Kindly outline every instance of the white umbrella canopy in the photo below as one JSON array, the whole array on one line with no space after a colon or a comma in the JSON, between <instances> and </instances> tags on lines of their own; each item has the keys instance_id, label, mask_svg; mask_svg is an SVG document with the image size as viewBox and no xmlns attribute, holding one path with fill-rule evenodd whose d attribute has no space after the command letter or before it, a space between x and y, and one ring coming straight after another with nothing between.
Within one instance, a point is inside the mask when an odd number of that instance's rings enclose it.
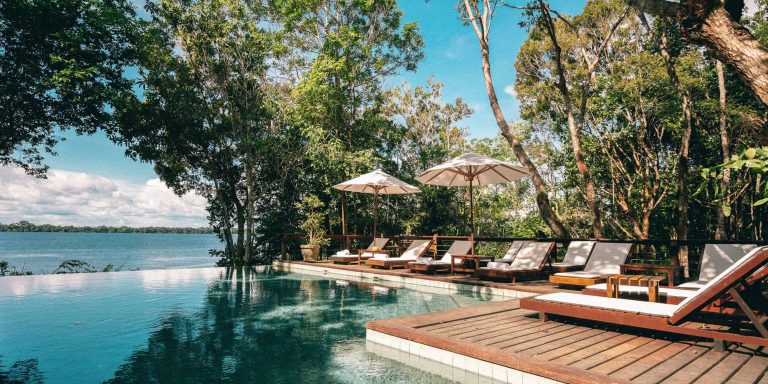
<instances>
[{"instance_id":1,"label":"white umbrella canopy","mask_svg":"<svg viewBox=\"0 0 768 384\"><path fill-rule=\"evenodd\" d=\"M333 186L333 188L344 191L374 194L374 213L373 236L376 237L377 211L378 194L404 194L421 193L420 189L394 177L380 170L375 171L361 175L357 177Z\"/></svg>"},{"instance_id":2,"label":"white umbrella canopy","mask_svg":"<svg viewBox=\"0 0 768 384\"><path fill-rule=\"evenodd\" d=\"M429 169L417 176L416 180L426 184L445 186L470 186L470 218L472 234L475 230L474 221L474 208L473 187L477 185L485 185L506 182L528 177L529 173L526 168L507 162L491 158L487 156L474 153L465 153L446 162Z\"/></svg>"}]
</instances>

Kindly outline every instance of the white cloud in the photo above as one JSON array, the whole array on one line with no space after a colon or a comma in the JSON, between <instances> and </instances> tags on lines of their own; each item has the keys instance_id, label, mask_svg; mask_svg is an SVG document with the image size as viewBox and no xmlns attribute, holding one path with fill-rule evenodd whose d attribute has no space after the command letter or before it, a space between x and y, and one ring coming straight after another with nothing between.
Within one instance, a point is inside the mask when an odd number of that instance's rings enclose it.
<instances>
[{"instance_id":1,"label":"white cloud","mask_svg":"<svg viewBox=\"0 0 768 384\"><path fill-rule=\"evenodd\" d=\"M442 53L443 56L449 59L455 59L459 57L463 52L466 48L468 44L468 37L465 33L464 35L456 36L451 39L448 46Z\"/></svg>"},{"instance_id":2,"label":"white cloud","mask_svg":"<svg viewBox=\"0 0 768 384\"><path fill-rule=\"evenodd\" d=\"M37 224L47 223L61 225L154 226L207 226L205 198L190 192L182 197L177 196L158 179L152 179L142 184L83 173L58 170L49 170L47 179L37 179L24 173L20 168L0 167L0 223L9 223L25 220Z\"/></svg>"},{"instance_id":3,"label":"white cloud","mask_svg":"<svg viewBox=\"0 0 768 384\"><path fill-rule=\"evenodd\" d=\"M511 85L507 85L504 89L504 93L505 93L513 97L516 97L516 92L513 84L509 84Z\"/></svg>"}]
</instances>

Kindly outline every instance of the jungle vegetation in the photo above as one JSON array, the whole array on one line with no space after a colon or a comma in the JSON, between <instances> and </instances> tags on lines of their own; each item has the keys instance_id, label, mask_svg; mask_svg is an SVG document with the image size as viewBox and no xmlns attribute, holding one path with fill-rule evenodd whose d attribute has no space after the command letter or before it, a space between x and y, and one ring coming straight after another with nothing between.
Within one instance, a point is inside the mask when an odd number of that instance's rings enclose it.
<instances>
[{"instance_id":1,"label":"jungle vegetation","mask_svg":"<svg viewBox=\"0 0 768 384\"><path fill-rule=\"evenodd\" d=\"M525 181L483 187L477 193L477 225L480 234L491 236L530 236L542 232L553 237L746 239L765 240L768 236L768 114L760 92L761 75L735 66L714 38L729 31L696 31L676 19L641 13L622 0L589 0L580 15L561 14L546 1L461 0L432 6L455 6L457 14L477 37L477 62L482 65L488 101L500 130L497 138L471 139L461 121L474 112L463 99L445 100L439 79L387 88L387 80L403 72L416 70L425 53L417 22L404 23L396 0L148 0L140 17L127 0L75 2L56 0L7 0L0 5L0 129L0 164L24 166L30 174L45 177L41 153L54 150L60 128L85 133L103 129L132 159L152 163L161 179L179 195L193 190L207 199L210 225L223 242L221 257L229 264L249 264L265 261L278 253L277 234L297 232L301 221L295 204L310 195L323 201L327 233L340 233L342 195L330 186L377 168L413 184L418 172L468 150L524 164L533 176ZM467 234L465 189L422 186L420 196L382 197L379 227L384 234ZM516 59L515 91L521 106L521 121L509 121L500 107L492 74L510 69L491 67L490 56L509 53L494 51L490 33L492 16L499 12L523 13L523 25L493 24L494 30L523 29L529 34ZM756 56L768 49L768 0L758 0L756 14L725 13ZM348 194L346 200L349 233L371 233L370 195ZM696 1L683 7L689 20L720 14L720 1L703 12ZM57 16L43 23L29 21L54 11Z\"/></svg>"}]
</instances>

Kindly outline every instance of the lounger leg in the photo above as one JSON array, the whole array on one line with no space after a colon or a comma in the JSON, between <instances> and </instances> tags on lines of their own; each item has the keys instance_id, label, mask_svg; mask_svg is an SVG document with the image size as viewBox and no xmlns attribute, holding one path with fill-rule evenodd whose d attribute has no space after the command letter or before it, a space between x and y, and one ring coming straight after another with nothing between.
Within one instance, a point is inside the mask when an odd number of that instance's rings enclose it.
<instances>
[{"instance_id":1,"label":"lounger leg","mask_svg":"<svg viewBox=\"0 0 768 384\"><path fill-rule=\"evenodd\" d=\"M714 339L713 342L713 347L716 352L723 352L726 350L727 346L727 342L723 340L718 339Z\"/></svg>"},{"instance_id":2,"label":"lounger leg","mask_svg":"<svg viewBox=\"0 0 768 384\"><path fill-rule=\"evenodd\" d=\"M539 314L539 320L543 322L544 322L548 321L548 317L547 313L541 312Z\"/></svg>"}]
</instances>

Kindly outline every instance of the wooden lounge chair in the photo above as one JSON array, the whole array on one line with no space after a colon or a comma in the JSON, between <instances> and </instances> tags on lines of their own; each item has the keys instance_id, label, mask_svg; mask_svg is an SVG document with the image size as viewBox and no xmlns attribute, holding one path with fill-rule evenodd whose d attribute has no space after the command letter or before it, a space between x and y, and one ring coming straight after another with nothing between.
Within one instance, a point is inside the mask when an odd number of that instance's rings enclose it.
<instances>
[{"instance_id":1,"label":"wooden lounge chair","mask_svg":"<svg viewBox=\"0 0 768 384\"><path fill-rule=\"evenodd\" d=\"M337 254L328 258L328 260L334 263L344 264L359 263L366 259L373 257L374 253L383 249L389 241L389 238L375 238L371 244L366 249L360 249L355 252L350 252L346 254ZM376 252L372 250L376 248ZM380 252L386 254L386 252Z\"/></svg>"},{"instance_id":2,"label":"wooden lounge chair","mask_svg":"<svg viewBox=\"0 0 768 384\"><path fill-rule=\"evenodd\" d=\"M518 240L514 240L510 245L503 257L499 260L495 260L495 262L512 263L520 250L528 241Z\"/></svg>"},{"instance_id":3,"label":"wooden lounge chair","mask_svg":"<svg viewBox=\"0 0 768 384\"><path fill-rule=\"evenodd\" d=\"M583 271L576 271L555 273L548 278L550 282L562 285L587 286L605 282L608 275L620 274L620 265L623 264L630 254L633 248L633 243L620 243L598 242L594 247L585 267Z\"/></svg>"},{"instance_id":4,"label":"wooden lounge chair","mask_svg":"<svg viewBox=\"0 0 768 384\"><path fill-rule=\"evenodd\" d=\"M433 243L433 239L415 239L410 245L399 257L387 257L383 255L377 254L364 262L371 267L377 267L391 269L394 267L406 267L408 263L414 261L418 258L424 255Z\"/></svg>"},{"instance_id":5,"label":"wooden lounge chair","mask_svg":"<svg viewBox=\"0 0 768 384\"><path fill-rule=\"evenodd\" d=\"M754 244L707 244L704 249L699 266L699 275L697 280L681 284L677 287L683 288L698 289L706 285L709 281L752 250L757 246Z\"/></svg>"},{"instance_id":6,"label":"wooden lounge chair","mask_svg":"<svg viewBox=\"0 0 768 384\"><path fill-rule=\"evenodd\" d=\"M764 280L768 274L768 246L755 249L747 255L734 263L722 273L709 281L706 285L677 305L600 297L570 293L553 293L519 301L521 308L537 311L541 314L542 319L546 319L547 314L553 314L608 323L687 335L715 340L716 349L722 349L725 342L741 343L768 347L768 331L765 325L766 320L753 309L758 305L765 307L766 298L761 294L744 295L744 291L752 287L760 287L754 276L758 276L760 281ZM744 316L730 315L716 315L702 310L718 300L724 299L734 302Z\"/></svg>"},{"instance_id":7,"label":"wooden lounge chair","mask_svg":"<svg viewBox=\"0 0 768 384\"><path fill-rule=\"evenodd\" d=\"M482 279L499 279L514 282L519 278L524 277L541 277L547 258L554 248L554 242L527 242L520 250L515 258L510 264L493 262L484 267L478 268L476 275Z\"/></svg>"},{"instance_id":8,"label":"wooden lounge chair","mask_svg":"<svg viewBox=\"0 0 768 384\"><path fill-rule=\"evenodd\" d=\"M424 258L408 263L408 268L410 268L412 272L416 272L436 274L439 271L451 271L451 255L462 255L470 253L473 241L458 240L453 242L453 243L440 260L434 261L430 258Z\"/></svg>"},{"instance_id":9,"label":"wooden lounge chair","mask_svg":"<svg viewBox=\"0 0 768 384\"><path fill-rule=\"evenodd\" d=\"M699 276L697 280L687 283L682 284L675 288L659 288L659 297L666 303L675 304L679 303L688 297L695 294L691 291L699 289L716 276L756 247L756 244L706 244L701 259ZM618 286L620 297L646 300L647 288L623 285ZM606 296L607 285L604 283L586 286L582 293L600 296Z\"/></svg>"},{"instance_id":10,"label":"wooden lounge chair","mask_svg":"<svg viewBox=\"0 0 768 384\"><path fill-rule=\"evenodd\" d=\"M569 272L570 271L583 270L596 243L595 241L571 241L568 246L566 253L562 262L551 263L550 265L553 273Z\"/></svg>"}]
</instances>

